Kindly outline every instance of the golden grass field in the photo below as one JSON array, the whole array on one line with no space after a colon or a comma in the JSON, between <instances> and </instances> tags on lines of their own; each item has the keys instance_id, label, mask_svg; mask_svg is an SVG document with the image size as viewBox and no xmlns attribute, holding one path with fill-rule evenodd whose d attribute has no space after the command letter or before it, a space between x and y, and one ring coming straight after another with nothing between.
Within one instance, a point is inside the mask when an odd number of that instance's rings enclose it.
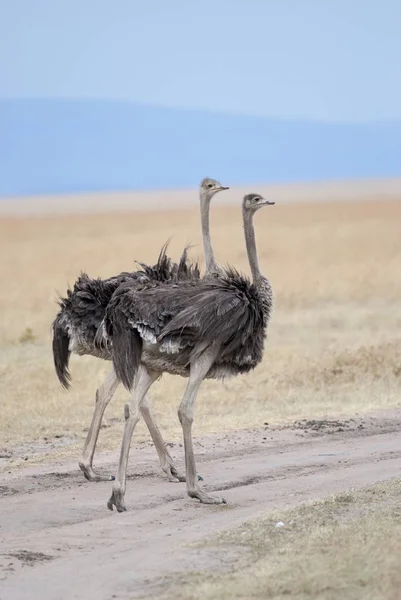
<instances>
[{"instance_id":1,"label":"golden grass field","mask_svg":"<svg viewBox=\"0 0 401 600\"><path fill-rule=\"evenodd\" d=\"M401 201L379 197L372 201L277 204L258 213L255 218L261 267L271 281L275 294L275 309L270 326L264 361L252 374L223 383L205 381L198 399L195 433L243 428L313 416L330 416L401 405ZM60 387L53 368L51 349L51 324L56 312L56 292L64 293L68 283L72 284L80 270L103 277L135 268L134 259L154 263L161 246L171 235L170 254L175 259L187 241L196 245L190 250L194 258L202 255L198 208L167 211L27 218L2 217L0 221L0 397L0 447L11 447L65 435L75 442L61 451L77 457L93 412L95 390L110 368L110 364L90 357L72 357L73 387L68 393ZM246 271L247 265L242 232L240 206L219 206L216 198L211 217L212 236L217 257L221 264L229 262ZM161 426L168 439L175 439L181 436L176 411L185 383L183 379L165 376L152 389L152 395ZM122 431L123 406L127 393L120 388L106 412L105 425L100 437L99 449L119 449ZM147 439L148 435L141 424L135 434L136 441Z\"/></svg>"}]
</instances>

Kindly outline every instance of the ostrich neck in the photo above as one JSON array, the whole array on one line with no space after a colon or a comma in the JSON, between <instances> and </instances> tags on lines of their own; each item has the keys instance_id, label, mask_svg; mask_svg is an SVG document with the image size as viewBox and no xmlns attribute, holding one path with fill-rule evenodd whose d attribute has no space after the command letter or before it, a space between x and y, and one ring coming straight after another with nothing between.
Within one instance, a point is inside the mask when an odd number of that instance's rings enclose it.
<instances>
[{"instance_id":1,"label":"ostrich neck","mask_svg":"<svg viewBox=\"0 0 401 600\"><path fill-rule=\"evenodd\" d=\"M262 275L259 268L259 264L256 247L255 233L254 229L253 220L253 215L250 211L243 209L243 220L245 237L246 247L248 258L249 263L252 275L253 283L258 283L263 276Z\"/></svg>"},{"instance_id":2,"label":"ostrich neck","mask_svg":"<svg viewBox=\"0 0 401 600\"><path fill-rule=\"evenodd\" d=\"M206 197L205 195L201 193L201 200L200 204L201 212L201 221L203 244L205 263L206 274L210 273L216 265L214 254L211 243L210 234L210 225L209 221L210 211L210 200L212 199Z\"/></svg>"}]
</instances>

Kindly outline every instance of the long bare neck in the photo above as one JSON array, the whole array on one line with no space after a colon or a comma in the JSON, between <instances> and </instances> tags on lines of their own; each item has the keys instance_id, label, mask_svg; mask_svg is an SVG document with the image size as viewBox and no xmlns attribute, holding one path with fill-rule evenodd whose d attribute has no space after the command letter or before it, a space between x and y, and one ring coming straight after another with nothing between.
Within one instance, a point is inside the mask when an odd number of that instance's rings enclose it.
<instances>
[{"instance_id":1,"label":"long bare neck","mask_svg":"<svg viewBox=\"0 0 401 600\"><path fill-rule=\"evenodd\" d=\"M206 274L208 274L216 267L216 263L211 243L210 234L210 203L211 199L207 197L205 193L201 190L200 197L201 221L202 234L204 253Z\"/></svg>"},{"instance_id":2,"label":"long bare neck","mask_svg":"<svg viewBox=\"0 0 401 600\"><path fill-rule=\"evenodd\" d=\"M256 247L255 233L254 229L253 220L253 213L250 211L243 208L243 222L245 237L246 247L248 258L249 263L252 275L253 282L256 283L263 277L260 271L258 257Z\"/></svg>"}]
</instances>

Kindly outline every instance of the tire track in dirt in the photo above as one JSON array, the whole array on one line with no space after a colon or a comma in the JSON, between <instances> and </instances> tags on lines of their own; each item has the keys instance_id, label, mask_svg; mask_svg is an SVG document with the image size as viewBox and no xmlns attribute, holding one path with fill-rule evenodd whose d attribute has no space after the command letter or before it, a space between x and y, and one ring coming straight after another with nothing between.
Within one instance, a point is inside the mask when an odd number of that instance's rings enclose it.
<instances>
[{"instance_id":1,"label":"tire track in dirt","mask_svg":"<svg viewBox=\"0 0 401 600\"><path fill-rule=\"evenodd\" d=\"M267 428L199 439L197 445L198 464L208 490L223 490L229 504L225 506L203 506L185 496L185 484L168 483L157 470L154 449L147 446L133 447L127 493L128 513L110 513L106 507L112 483L90 484L84 481L72 462L48 466L32 467L5 477L0 488L0 600L65 600L94 597L104 600L150 595L162 578L172 573L208 567L225 568L233 558L233 553L188 546L219 530L229 528L274 508L284 508L354 487L361 487L401 475L401 410L374 417L354 420L350 426L327 429L324 424L316 429L316 420L300 434L298 424L291 428ZM113 471L117 458L117 454L99 457L102 468Z\"/></svg>"}]
</instances>

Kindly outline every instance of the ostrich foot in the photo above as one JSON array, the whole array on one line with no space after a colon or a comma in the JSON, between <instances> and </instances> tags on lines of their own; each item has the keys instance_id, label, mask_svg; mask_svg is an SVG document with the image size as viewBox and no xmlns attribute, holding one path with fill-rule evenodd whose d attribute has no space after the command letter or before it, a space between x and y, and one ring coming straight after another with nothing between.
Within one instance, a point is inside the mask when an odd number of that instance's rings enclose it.
<instances>
[{"instance_id":1,"label":"ostrich foot","mask_svg":"<svg viewBox=\"0 0 401 600\"><path fill-rule=\"evenodd\" d=\"M176 468L174 464L170 463L167 467L163 469L167 476L169 482L186 482L186 475L184 474ZM197 480L199 481L203 481L203 477L199 474L197 476Z\"/></svg>"},{"instance_id":2,"label":"ostrich foot","mask_svg":"<svg viewBox=\"0 0 401 600\"><path fill-rule=\"evenodd\" d=\"M123 512L127 511L124 500L124 495L120 487L118 487L113 488L112 494L110 498L107 503L107 508L108 506L109 510L113 511L113 507L115 506L117 510L117 512Z\"/></svg>"},{"instance_id":3,"label":"ostrich foot","mask_svg":"<svg viewBox=\"0 0 401 600\"><path fill-rule=\"evenodd\" d=\"M115 477L111 475L100 475L94 471L91 464L80 461L79 466L83 473L86 479L91 482L110 481L114 481Z\"/></svg>"},{"instance_id":4,"label":"ostrich foot","mask_svg":"<svg viewBox=\"0 0 401 600\"><path fill-rule=\"evenodd\" d=\"M200 500L201 503L208 504L227 504L227 501L222 497L209 494L202 490L196 489L197 490L188 491L188 495L192 498L196 498Z\"/></svg>"}]
</instances>

